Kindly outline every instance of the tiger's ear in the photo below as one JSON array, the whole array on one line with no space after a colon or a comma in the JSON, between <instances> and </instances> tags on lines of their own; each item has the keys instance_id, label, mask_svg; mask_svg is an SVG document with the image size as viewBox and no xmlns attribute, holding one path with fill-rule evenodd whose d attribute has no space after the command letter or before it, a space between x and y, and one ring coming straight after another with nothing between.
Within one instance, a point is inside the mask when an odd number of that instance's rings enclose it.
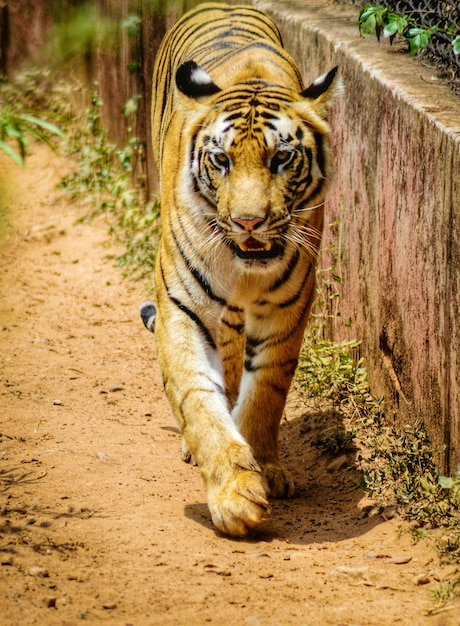
<instances>
[{"instance_id":1,"label":"tiger's ear","mask_svg":"<svg viewBox=\"0 0 460 626\"><path fill-rule=\"evenodd\" d=\"M176 75L176 84L179 90L186 96L194 100L211 96L217 93L221 90L203 68L193 61L187 61L178 68Z\"/></svg>"},{"instance_id":2,"label":"tiger's ear","mask_svg":"<svg viewBox=\"0 0 460 626\"><path fill-rule=\"evenodd\" d=\"M324 119L327 119L330 107L333 101L337 84L335 79L338 69L337 65L333 69L317 78L312 84L301 93L301 96L309 101L309 106L319 115Z\"/></svg>"}]
</instances>

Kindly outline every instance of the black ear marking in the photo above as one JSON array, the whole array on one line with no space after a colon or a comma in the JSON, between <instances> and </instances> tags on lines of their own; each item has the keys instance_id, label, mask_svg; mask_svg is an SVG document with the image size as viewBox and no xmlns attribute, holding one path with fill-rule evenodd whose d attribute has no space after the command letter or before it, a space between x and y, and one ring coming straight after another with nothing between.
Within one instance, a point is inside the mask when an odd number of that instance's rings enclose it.
<instances>
[{"instance_id":1,"label":"black ear marking","mask_svg":"<svg viewBox=\"0 0 460 626\"><path fill-rule=\"evenodd\" d=\"M317 78L310 86L303 91L301 95L306 98L312 99L316 99L328 90L332 83L335 77L338 70L338 66L333 68L333 69Z\"/></svg>"},{"instance_id":2,"label":"black ear marking","mask_svg":"<svg viewBox=\"0 0 460 626\"><path fill-rule=\"evenodd\" d=\"M187 96L194 99L202 97L214 95L221 90L213 81L206 71L193 61L187 61L178 68L176 75L176 83L179 90Z\"/></svg>"}]
</instances>

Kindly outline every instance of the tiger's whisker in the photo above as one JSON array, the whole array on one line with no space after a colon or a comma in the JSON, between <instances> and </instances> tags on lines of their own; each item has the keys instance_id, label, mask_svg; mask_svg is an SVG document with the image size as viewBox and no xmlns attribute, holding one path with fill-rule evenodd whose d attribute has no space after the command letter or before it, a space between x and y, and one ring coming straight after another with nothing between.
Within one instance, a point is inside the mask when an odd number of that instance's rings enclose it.
<instances>
[{"instance_id":1,"label":"tiger's whisker","mask_svg":"<svg viewBox=\"0 0 460 626\"><path fill-rule=\"evenodd\" d=\"M312 211L319 208L324 206L325 202L322 202L318 204L313 206L307 207L299 207L294 209L292 213L294 214L299 213L305 212Z\"/></svg>"}]
</instances>

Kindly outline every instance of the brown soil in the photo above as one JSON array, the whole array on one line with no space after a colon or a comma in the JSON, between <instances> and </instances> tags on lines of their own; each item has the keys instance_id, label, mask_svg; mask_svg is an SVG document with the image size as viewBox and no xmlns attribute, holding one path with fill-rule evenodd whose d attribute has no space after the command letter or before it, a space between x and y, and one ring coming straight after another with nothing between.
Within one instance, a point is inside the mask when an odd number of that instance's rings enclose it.
<instances>
[{"instance_id":1,"label":"brown soil","mask_svg":"<svg viewBox=\"0 0 460 626\"><path fill-rule=\"evenodd\" d=\"M143 327L136 308L144 298L147 286L124 279L107 258L107 226L103 219L89 223L76 221L88 210L83 204L73 203L53 187L67 164L44 148L35 148L25 173L2 157L0 164L0 201L8 212L1 245L0 352L0 489L2 501L0 523L0 623L4 625L71 625L81 623L121 625L243 624L258 625L460 625L460 603L428 617L426 611L433 607L433 590L452 574L453 566L442 566L429 539L415 544L396 518L387 520L365 508L368 503L356 486L358 479L351 454L328 467L332 460L310 445L327 418L298 416L290 409L281 430L283 458L297 480L297 498L272 503L271 515L248 540L232 540L218 534L212 527L198 470L180 461L180 437L162 390L152 336Z\"/></svg>"}]
</instances>

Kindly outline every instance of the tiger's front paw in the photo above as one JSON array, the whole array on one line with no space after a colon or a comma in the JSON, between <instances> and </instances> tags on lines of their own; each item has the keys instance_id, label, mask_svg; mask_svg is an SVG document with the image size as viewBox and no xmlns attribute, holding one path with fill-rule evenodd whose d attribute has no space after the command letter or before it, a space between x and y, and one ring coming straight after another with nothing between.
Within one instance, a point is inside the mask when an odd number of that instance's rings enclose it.
<instances>
[{"instance_id":1,"label":"tiger's front paw","mask_svg":"<svg viewBox=\"0 0 460 626\"><path fill-rule=\"evenodd\" d=\"M267 513L269 505L267 498L268 487L263 474L249 452L248 458L249 462L239 463L234 461L226 471L221 467L218 472L220 477L217 484L212 484L212 479L208 484L208 504L214 525L221 531L231 536L245 536L250 529L258 525Z\"/></svg>"},{"instance_id":2,"label":"tiger's front paw","mask_svg":"<svg viewBox=\"0 0 460 626\"><path fill-rule=\"evenodd\" d=\"M263 464L263 470L269 489L270 496L274 498L289 498L294 495L295 487L293 480L289 472L278 462L268 462Z\"/></svg>"},{"instance_id":3,"label":"tiger's front paw","mask_svg":"<svg viewBox=\"0 0 460 626\"><path fill-rule=\"evenodd\" d=\"M266 483L261 473L245 470L241 470L231 477L219 488L215 488L208 491L208 504L214 525L221 531L231 536L246 536L249 530L260 523L268 511L268 502L266 496Z\"/></svg>"}]
</instances>

